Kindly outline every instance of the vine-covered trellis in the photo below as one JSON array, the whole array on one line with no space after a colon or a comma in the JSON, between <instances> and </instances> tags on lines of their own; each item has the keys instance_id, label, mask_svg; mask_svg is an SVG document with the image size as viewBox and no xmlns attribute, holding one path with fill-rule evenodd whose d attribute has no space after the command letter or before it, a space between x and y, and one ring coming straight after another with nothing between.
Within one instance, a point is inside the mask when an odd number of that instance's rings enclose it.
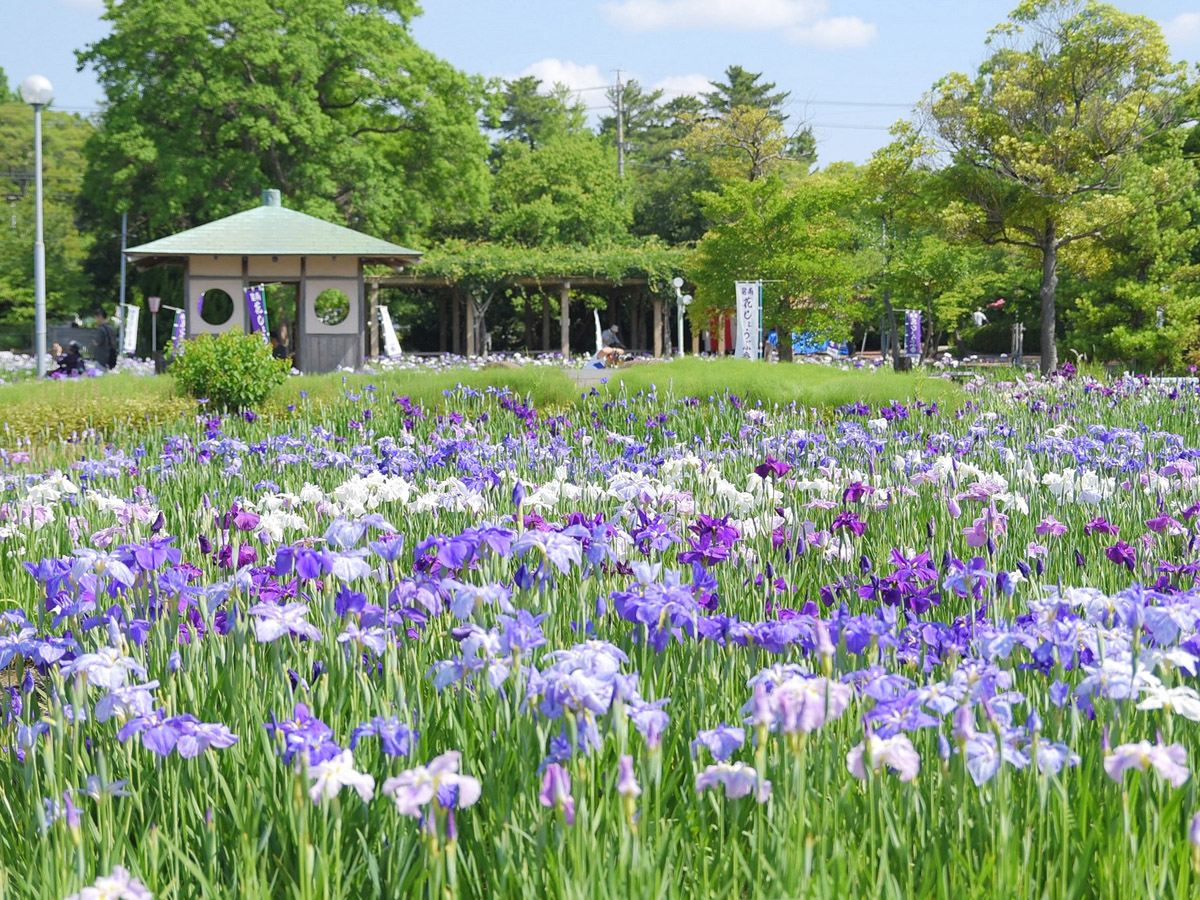
<instances>
[{"instance_id":1,"label":"vine-covered trellis","mask_svg":"<svg viewBox=\"0 0 1200 900\"><path fill-rule=\"evenodd\" d=\"M665 304L676 296L670 280L681 274L688 248L671 248L657 241L599 248L532 248L501 244L453 241L428 251L419 263L400 274L367 274L366 279L371 307L371 353L378 352L374 310L382 290L399 290L429 298L437 307L438 350L480 355L488 350L487 314L496 300L503 298L524 316L524 349L558 350L568 356L571 349L571 300L599 310L606 324L624 324L630 345L661 353L669 338L663 326ZM556 347L551 347L551 305L557 300L560 338ZM541 340L536 339L536 322L540 302ZM586 333L586 323L577 323L577 332Z\"/></svg>"}]
</instances>

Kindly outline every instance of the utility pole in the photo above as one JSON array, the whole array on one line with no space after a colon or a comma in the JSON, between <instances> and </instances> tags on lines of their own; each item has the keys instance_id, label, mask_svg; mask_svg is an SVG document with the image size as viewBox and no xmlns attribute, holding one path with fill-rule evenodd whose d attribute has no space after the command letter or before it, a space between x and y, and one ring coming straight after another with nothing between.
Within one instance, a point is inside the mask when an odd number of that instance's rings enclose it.
<instances>
[{"instance_id":1,"label":"utility pole","mask_svg":"<svg viewBox=\"0 0 1200 900\"><path fill-rule=\"evenodd\" d=\"M625 152L624 129L623 86L621 79L621 71L618 68L616 86L617 110L617 138L618 160L618 175L623 178L625 174Z\"/></svg>"}]
</instances>

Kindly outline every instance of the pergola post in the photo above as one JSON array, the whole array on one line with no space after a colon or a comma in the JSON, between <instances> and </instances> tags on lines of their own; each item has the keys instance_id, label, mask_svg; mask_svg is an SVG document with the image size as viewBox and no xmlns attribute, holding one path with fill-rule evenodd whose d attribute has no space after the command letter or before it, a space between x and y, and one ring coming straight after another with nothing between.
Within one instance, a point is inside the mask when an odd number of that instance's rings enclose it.
<instances>
[{"instance_id":1,"label":"pergola post","mask_svg":"<svg viewBox=\"0 0 1200 900\"><path fill-rule=\"evenodd\" d=\"M446 353L448 346L448 328L446 302L446 295L444 291L437 292L438 300L439 353Z\"/></svg>"},{"instance_id":2,"label":"pergola post","mask_svg":"<svg viewBox=\"0 0 1200 900\"><path fill-rule=\"evenodd\" d=\"M370 339L370 356L372 360L379 360L379 296L380 288L378 280L374 280L370 284L368 299L369 333Z\"/></svg>"},{"instance_id":3,"label":"pergola post","mask_svg":"<svg viewBox=\"0 0 1200 900\"><path fill-rule=\"evenodd\" d=\"M466 356L469 358L476 356L477 350L476 345L475 312L473 298L468 295L465 299L466 317Z\"/></svg>"},{"instance_id":4,"label":"pergola post","mask_svg":"<svg viewBox=\"0 0 1200 900\"><path fill-rule=\"evenodd\" d=\"M662 324L663 302L661 298L656 296L653 300L653 310L652 319L653 339L654 357L661 357L663 352L663 333Z\"/></svg>"},{"instance_id":5,"label":"pergola post","mask_svg":"<svg viewBox=\"0 0 1200 900\"><path fill-rule=\"evenodd\" d=\"M459 293L457 289L453 289L450 296L451 308L451 339L452 352L456 355L462 355L461 305Z\"/></svg>"},{"instance_id":6,"label":"pergola post","mask_svg":"<svg viewBox=\"0 0 1200 900\"><path fill-rule=\"evenodd\" d=\"M541 345L543 352L549 353L551 348L550 339L551 322L550 307L550 301L548 295L542 294L542 340Z\"/></svg>"},{"instance_id":7,"label":"pergola post","mask_svg":"<svg viewBox=\"0 0 1200 900\"><path fill-rule=\"evenodd\" d=\"M719 314L717 318L718 334L718 354L724 356L727 350L726 341L725 314Z\"/></svg>"},{"instance_id":8,"label":"pergola post","mask_svg":"<svg viewBox=\"0 0 1200 900\"><path fill-rule=\"evenodd\" d=\"M692 354L695 356L700 354L700 333L694 329L691 336L692 338Z\"/></svg>"},{"instance_id":9,"label":"pergola post","mask_svg":"<svg viewBox=\"0 0 1200 900\"><path fill-rule=\"evenodd\" d=\"M569 327L569 305L570 281L564 281L561 286L560 301L560 325L561 351L564 361L570 358Z\"/></svg>"}]
</instances>

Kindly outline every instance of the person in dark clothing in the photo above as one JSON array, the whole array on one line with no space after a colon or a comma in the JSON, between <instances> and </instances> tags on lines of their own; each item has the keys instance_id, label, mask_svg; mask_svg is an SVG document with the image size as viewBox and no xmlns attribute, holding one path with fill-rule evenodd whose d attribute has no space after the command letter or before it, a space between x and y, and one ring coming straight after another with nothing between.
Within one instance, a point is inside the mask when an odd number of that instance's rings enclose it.
<instances>
[{"instance_id":1,"label":"person in dark clothing","mask_svg":"<svg viewBox=\"0 0 1200 900\"><path fill-rule=\"evenodd\" d=\"M269 339L273 358L278 359L290 359L290 354L288 348L283 342L279 332L274 330L270 332Z\"/></svg>"},{"instance_id":2,"label":"person in dark clothing","mask_svg":"<svg viewBox=\"0 0 1200 900\"><path fill-rule=\"evenodd\" d=\"M95 358L98 363L112 370L117 364L118 352L117 344L118 340L117 332L109 322L108 316L102 308L97 308L95 315L96 317L98 333L94 345Z\"/></svg>"},{"instance_id":3,"label":"person in dark clothing","mask_svg":"<svg viewBox=\"0 0 1200 900\"><path fill-rule=\"evenodd\" d=\"M607 365L614 363L620 356L621 352L625 348L619 337L619 327L615 324L601 332L601 347L597 354L598 359Z\"/></svg>"},{"instance_id":4,"label":"person in dark clothing","mask_svg":"<svg viewBox=\"0 0 1200 900\"><path fill-rule=\"evenodd\" d=\"M53 348L57 363L57 368L51 375L68 376L78 376L84 371L85 363L82 354L82 349L78 342L72 341L68 345L67 351L63 352L61 345L55 344Z\"/></svg>"}]
</instances>

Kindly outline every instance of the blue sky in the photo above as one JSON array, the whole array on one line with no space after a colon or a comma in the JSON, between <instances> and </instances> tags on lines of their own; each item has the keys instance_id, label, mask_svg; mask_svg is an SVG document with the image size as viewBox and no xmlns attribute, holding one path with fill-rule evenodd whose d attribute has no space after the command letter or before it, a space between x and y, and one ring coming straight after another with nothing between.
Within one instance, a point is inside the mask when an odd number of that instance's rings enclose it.
<instances>
[{"instance_id":1,"label":"blue sky","mask_svg":"<svg viewBox=\"0 0 1200 900\"><path fill-rule=\"evenodd\" d=\"M647 86L660 86L672 93L702 90L730 64L740 64L791 92L789 114L812 123L821 163L842 160L863 161L888 139L886 131L938 78L950 71L973 71L983 57L986 31L1005 18L1017 0L506 0L427 0L424 15L413 24L417 41L465 71L503 77L530 74L569 85L590 108L604 105L604 86L613 83L617 68ZM14 83L33 71L48 76L56 88L56 107L92 112L104 99L90 72L76 73L74 51L105 34L101 0L0 0L0 63ZM1116 0L1120 8L1152 17L1163 26L1177 59L1200 60L1200 0Z\"/></svg>"}]
</instances>

